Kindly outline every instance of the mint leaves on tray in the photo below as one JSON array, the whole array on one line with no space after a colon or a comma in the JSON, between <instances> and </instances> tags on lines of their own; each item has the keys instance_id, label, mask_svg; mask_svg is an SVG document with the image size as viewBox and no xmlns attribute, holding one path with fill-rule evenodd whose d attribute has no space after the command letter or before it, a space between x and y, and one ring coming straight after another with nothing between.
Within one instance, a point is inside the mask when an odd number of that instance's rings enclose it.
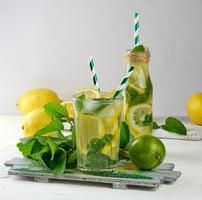
<instances>
[{"instance_id":1,"label":"mint leaves on tray","mask_svg":"<svg viewBox=\"0 0 202 200\"><path fill-rule=\"evenodd\" d=\"M23 156L40 162L43 166L49 169L53 174L57 176L62 175L66 168L71 168L76 166L76 142L75 129L73 121L69 116L66 107L59 104L53 103L49 103L44 106L45 111L53 120L47 125L38 131L31 137L27 138L23 138L17 145L18 149L22 152ZM72 134L68 136L64 136L62 131L67 129L64 128L64 123L68 123L71 129L67 130L72 132ZM44 135L51 132L57 132L57 137L44 137Z\"/></svg>"},{"instance_id":2,"label":"mint leaves on tray","mask_svg":"<svg viewBox=\"0 0 202 200\"><path fill-rule=\"evenodd\" d=\"M175 133L181 135L187 135L187 130L183 123L179 120L176 118L172 117L168 117L165 121L165 124L161 125L158 125L158 123L154 121L153 124L153 129L157 129L161 128L165 130L166 131L173 133Z\"/></svg>"}]
</instances>

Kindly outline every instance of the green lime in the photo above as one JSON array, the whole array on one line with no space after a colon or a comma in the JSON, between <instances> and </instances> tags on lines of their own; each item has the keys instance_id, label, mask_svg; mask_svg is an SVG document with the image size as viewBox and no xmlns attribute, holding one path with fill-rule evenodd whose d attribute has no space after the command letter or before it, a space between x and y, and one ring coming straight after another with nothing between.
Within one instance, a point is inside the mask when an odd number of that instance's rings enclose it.
<instances>
[{"instance_id":1,"label":"green lime","mask_svg":"<svg viewBox=\"0 0 202 200\"><path fill-rule=\"evenodd\" d=\"M126 122L122 121L124 122L121 122L120 127L120 146L119 144L120 148L124 148L128 143L129 141L130 133L128 125L127 126Z\"/></svg>"},{"instance_id":2,"label":"green lime","mask_svg":"<svg viewBox=\"0 0 202 200\"><path fill-rule=\"evenodd\" d=\"M149 135L143 135L139 137L132 143L132 144L129 151L130 158L133 163L139 168L143 170L149 170L154 168L158 166L163 162L166 152L165 146L164 145L161 141L161 140L153 136Z\"/></svg>"}]
</instances>

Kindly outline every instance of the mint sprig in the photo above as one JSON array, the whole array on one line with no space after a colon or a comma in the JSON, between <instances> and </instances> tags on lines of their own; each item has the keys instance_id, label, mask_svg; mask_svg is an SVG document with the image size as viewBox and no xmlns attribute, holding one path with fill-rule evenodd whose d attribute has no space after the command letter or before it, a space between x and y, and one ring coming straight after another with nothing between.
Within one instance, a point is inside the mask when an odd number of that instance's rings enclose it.
<instances>
[{"instance_id":1,"label":"mint sprig","mask_svg":"<svg viewBox=\"0 0 202 200\"><path fill-rule=\"evenodd\" d=\"M168 117L165 121L165 124L161 125L157 125L159 124L157 122L153 122L153 129L157 129L161 128L165 130L166 131L173 133L175 133L181 135L187 135L187 130L185 126L181 121L176 118L172 117Z\"/></svg>"},{"instance_id":2,"label":"mint sprig","mask_svg":"<svg viewBox=\"0 0 202 200\"><path fill-rule=\"evenodd\" d=\"M87 162L87 167L91 168L95 168L96 169L101 168L99 169L105 168L111 164L113 163L113 159L112 161L109 156L104 154L101 152L102 148L112 140L113 136L114 135L109 134L105 134L102 138L93 138L88 145Z\"/></svg>"},{"instance_id":3,"label":"mint sprig","mask_svg":"<svg viewBox=\"0 0 202 200\"><path fill-rule=\"evenodd\" d=\"M143 45L139 45L135 47L134 47L131 52L136 53L144 52L145 51L145 47Z\"/></svg>"},{"instance_id":4,"label":"mint sprig","mask_svg":"<svg viewBox=\"0 0 202 200\"><path fill-rule=\"evenodd\" d=\"M69 116L66 107L59 104L53 103L49 103L44 106L45 111L53 120L47 125L35 133L32 137L26 138L20 141L17 145L18 149L22 152L23 156L40 162L44 166L56 176L62 175L65 169L76 165L76 147L74 122ZM69 131L73 134L69 136L64 136L62 132L65 128L64 127L64 123L69 123L70 127ZM49 137L44 137L44 135L51 132L57 132L57 138Z\"/></svg>"}]
</instances>

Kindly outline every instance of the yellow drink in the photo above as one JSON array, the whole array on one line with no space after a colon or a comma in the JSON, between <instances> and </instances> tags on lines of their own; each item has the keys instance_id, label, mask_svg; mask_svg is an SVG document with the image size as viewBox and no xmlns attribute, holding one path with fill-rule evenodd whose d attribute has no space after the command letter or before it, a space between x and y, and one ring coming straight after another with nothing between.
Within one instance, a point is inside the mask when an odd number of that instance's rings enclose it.
<instances>
[{"instance_id":1,"label":"yellow drink","mask_svg":"<svg viewBox=\"0 0 202 200\"><path fill-rule=\"evenodd\" d=\"M126 58L127 66L131 66L135 67L134 71L130 77L126 88L125 95L124 108L125 120L129 127L131 133L134 137L138 137L139 135L146 134L152 134L153 123L152 122L152 90L153 92L152 84L149 73L148 65L150 54L148 49L145 49L144 52L138 52L126 51Z\"/></svg>"},{"instance_id":2,"label":"yellow drink","mask_svg":"<svg viewBox=\"0 0 202 200\"><path fill-rule=\"evenodd\" d=\"M87 171L106 171L115 169L118 159L119 146L120 128L120 124L122 116L123 104L123 97L111 98L108 99L104 98L90 99L83 96L75 96L74 99L75 123L76 133L77 157L77 166L80 170Z\"/></svg>"}]
</instances>

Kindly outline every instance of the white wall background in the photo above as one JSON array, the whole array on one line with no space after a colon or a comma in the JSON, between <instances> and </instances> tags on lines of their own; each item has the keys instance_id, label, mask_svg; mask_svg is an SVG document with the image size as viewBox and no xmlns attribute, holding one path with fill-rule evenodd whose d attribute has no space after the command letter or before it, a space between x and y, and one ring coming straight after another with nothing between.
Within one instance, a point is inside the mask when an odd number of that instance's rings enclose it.
<instances>
[{"instance_id":1,"label":"white wall background","mask_svg":"<svg viewBox=\"0 0 202 200\"><path fill-rule=\"evenodd\" d=\"M181 115L185 114L185 102L192 93L202 90L202 0L196 0L80 0L0 0L0 114L18 114L15 104L18 98L23 92L32 88L45 87L54 89L62 99L70 99L74 92L78 88L92 86L92 82L87 61L89 54L94 57L99 80L102 90L108 90L117 86L125 70L123 55L125 50L132 47L133 27L132 12L140 11L140 41L150 48L152 55L150 65L150 70L154 86L154 111L156 115L162 114Z\"/></svg>"}]
</instances>

